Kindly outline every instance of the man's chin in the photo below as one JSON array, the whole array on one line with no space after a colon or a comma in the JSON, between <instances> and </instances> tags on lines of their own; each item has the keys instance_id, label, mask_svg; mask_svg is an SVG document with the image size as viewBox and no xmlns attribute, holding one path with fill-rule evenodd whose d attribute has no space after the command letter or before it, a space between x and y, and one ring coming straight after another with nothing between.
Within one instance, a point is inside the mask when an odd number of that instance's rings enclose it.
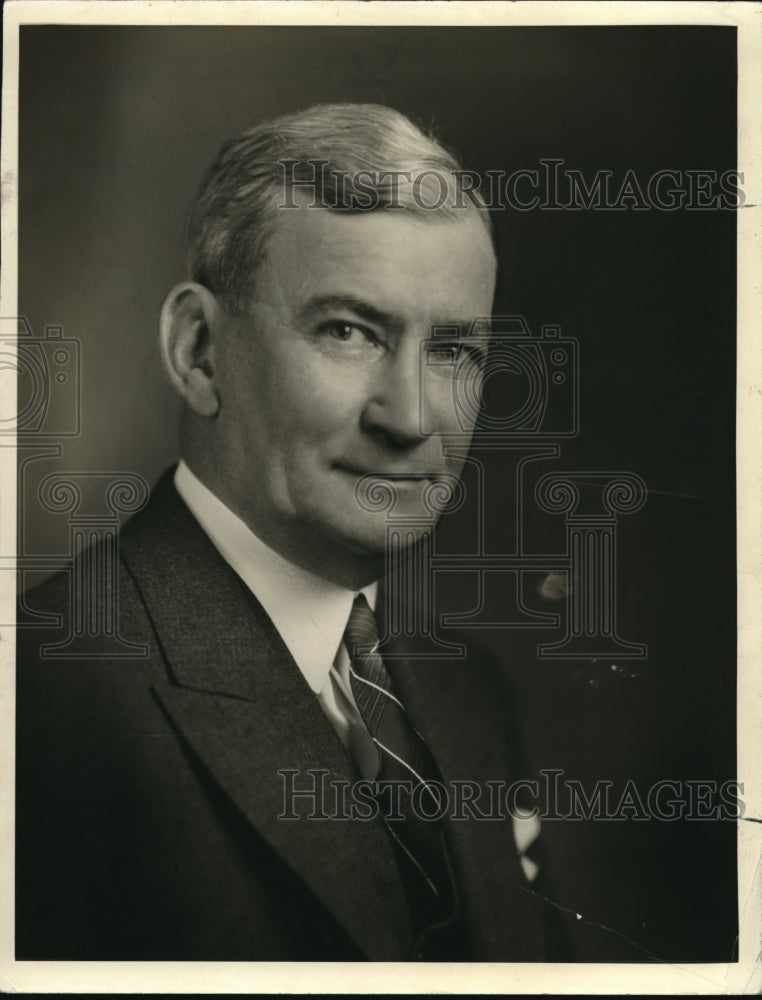
<instances>
[{"instance_id":1,"label":"man's chin","mask_svg":"<svg viewBox=\"0 0 762 1000\"><path fill-rule=\"evenodd\" d=\"M434 524L425 522L419 517L387 519L386 515L376 515L360 524L345 523L333 536L346 550L361 558L370 560L377 559L383 564L388 552L392 550L397 553L414 545L425 535L430 534Z\"/></svg>"}]
</instances>

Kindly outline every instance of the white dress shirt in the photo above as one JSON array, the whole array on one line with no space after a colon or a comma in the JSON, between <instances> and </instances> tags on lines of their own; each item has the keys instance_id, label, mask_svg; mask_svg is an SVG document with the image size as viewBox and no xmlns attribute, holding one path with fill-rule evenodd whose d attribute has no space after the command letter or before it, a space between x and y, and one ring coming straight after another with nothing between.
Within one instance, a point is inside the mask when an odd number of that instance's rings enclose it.
<instances>
[{"instance_id":1,"label":"white dress shirt","mask_svg":"<svg viewBox=\"0 0 762 1000\"><path fill-rule=\"evenodd\" d=\"M289 562L269 547L236 515L197 478L181 459L175 474L176 489L220 554L257 598L275 626L337 735L357 765L363 778L371 780L377 776L380 764L378 753L359 712L351 690L348 653L343 642L343 635L357 591L348 590ZM523 869L530 882L537 875L537 865L522 854L539 834L539 820L513 817L513 830ZM375 611L378 584L374 583L360 590Z\"/></svg>"}]
</instances>

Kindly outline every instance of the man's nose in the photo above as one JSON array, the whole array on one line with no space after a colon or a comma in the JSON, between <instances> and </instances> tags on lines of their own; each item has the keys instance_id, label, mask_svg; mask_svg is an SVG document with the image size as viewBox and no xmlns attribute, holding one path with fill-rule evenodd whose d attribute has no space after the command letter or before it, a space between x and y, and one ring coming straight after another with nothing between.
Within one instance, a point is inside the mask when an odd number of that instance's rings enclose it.
<instances>
[{"instance_id":1,"label":"man's nose","mask_svg":"<svg viewBox=\"0 0 762 1000\"><path fill-rule=\"evenodd\" d=\"M415 342L401 347L389 358L379 379L374 384L363 414L363 428L384 444L400 449L414 448L427 438L443 430L441 414L446 380L439 376L432 377L422 366L420 343Z\"/></svg>"}]
</instances>

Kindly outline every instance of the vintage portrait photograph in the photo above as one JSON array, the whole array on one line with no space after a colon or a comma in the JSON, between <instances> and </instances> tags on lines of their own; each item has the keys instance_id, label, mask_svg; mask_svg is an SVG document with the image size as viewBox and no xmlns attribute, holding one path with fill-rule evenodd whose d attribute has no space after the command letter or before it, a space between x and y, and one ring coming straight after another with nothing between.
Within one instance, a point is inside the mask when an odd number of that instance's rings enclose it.
<instances>
[{"instance_id":1,"label":"vintage portrait photograph","mask_svg":"<svg viewBox=\"0 0 762 1000\"><path fill-rule=\"evenodd\" d=\"M15 990L202 991L758 992L759 988L760 437L759 144L759 4L25 3L6 4L3 98L2 499L0 510L3 682L2 978Z\"/></svg>"}]
</instances>

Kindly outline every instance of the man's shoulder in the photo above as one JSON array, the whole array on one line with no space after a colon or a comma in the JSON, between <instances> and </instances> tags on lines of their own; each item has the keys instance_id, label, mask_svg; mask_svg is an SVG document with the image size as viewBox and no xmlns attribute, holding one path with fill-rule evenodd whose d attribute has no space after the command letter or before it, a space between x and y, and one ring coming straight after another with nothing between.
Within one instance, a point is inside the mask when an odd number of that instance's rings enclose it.
<instances>
[{"instance_id":1,"label":"man's shoulder","mask_svg":"<svg viewBox=\"0 0 762 1000\"><path fill-rule=\"evenodd\" d=\"M21 728L27 720L49 716L54 727L66 726L73 737L73 719L111 720L128 709L131 690L140 690L142 701L152 679L165 673L160 647L138 580L121 557L122 549L128 549L130 536L139 547L158 517L162 519L163 494L167 488L168 472L159 482L149 504L128 523L121 535L106 534L77 555L70 565L47 580L19 594L17 603L16 646L17 709Z\"/></svg>"},{"instance_id":2,"label":"man's shoulder","mask_svg":"<svg viewBox=\"0 0 762 1000\"><path fill-rule=\"evenodd\" d=\"M21 643L27 635L36 638L39 631L50 636L58 628L80 631L90 629L114 636L119 641L114 615L126 614L143 617L147 607L143 576L163 580L167 586L158 589L163 599L172 600L170 581L178 562L187 564L197 559L200 549L207 558L215 558L215 550L175 489L173 482L175 467L171 467L162 474L151 491L147 503L125 523L117 535L107 531L75 556L67 567L43 582L21 591L17 603L18 638Z\"/></svg>"}]
</instances>

